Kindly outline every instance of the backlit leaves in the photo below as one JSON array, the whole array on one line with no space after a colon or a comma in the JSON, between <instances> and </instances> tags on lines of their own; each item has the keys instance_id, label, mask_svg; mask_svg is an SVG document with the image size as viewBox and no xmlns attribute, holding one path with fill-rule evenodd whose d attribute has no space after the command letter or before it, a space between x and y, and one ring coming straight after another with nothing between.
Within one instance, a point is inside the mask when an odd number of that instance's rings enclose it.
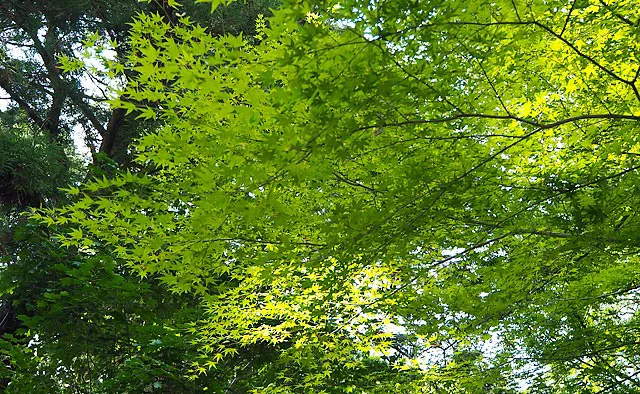
<instances>
[{"instance_id":1,"label":"backlit leaves","mask_svg":"<svg viewBox=\"0 0 640 394\"><path fill-rule=\"evenodd\" d=\"M628 390L634 375L621 366L635 363L637 352L624 345L637 335L635 316L617 295L635 296L638 219L629 210L637 201L638 93L637 28L628 22L638 4L629 1L610 6L602 3L445 1L425 3L398 1L378 5L356 2L310 6L288 1L260 30L259 39L211 35L186 19L171 27L158 16L141 16L132 25L132 52L126 64L140 75L121 95L141 104L138 116L163 120L163 127L138 139L137 162L154 170L142 175L127 174L86 184L76 205L51 213L57 222L74 224L64 242L78 246L87 239L103 242L138 275L159 277L172 292L198 294L209 315L191 327L203 352L191 372L204 374L243 349L262 345L273 351L280 374L255 392L363 392L384 392L399 384L409 392L517 390L519 373L532 390L598 390L611 383ZM339 369L360 371L345 376Z\"/></svg>"}]
</instances>

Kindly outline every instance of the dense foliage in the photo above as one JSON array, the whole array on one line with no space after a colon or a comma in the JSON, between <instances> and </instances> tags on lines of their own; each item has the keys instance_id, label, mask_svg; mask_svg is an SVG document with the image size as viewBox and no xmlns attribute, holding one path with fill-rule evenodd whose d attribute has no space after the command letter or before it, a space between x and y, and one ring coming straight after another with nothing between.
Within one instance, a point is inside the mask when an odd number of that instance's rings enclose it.
<instances>
[{"instance_id":1,"label":"dense foliage","mask_svg":"<svg viewBox=\"0 0 640 394\"><path fill-rule=\"evenodd\" d=\"M60 345L48 350L51 360L11 355L39 372L30 375L54 380L63 392L69 387L64 372L99 383L103 392L210 389L214 392L296 393L583 392L629 393L640 388L638 304L640 218L634 213L639 198L640 112L640 25L637 1L410 1L375 2L355 1L284 2L271 18L258 17L255 35L218 35L177 11L172 19L157 13L139 14L130 26L126 56L111 64L110 79L129 78L111 105L160 125L141 136L132 147L135 166L65 190L74 203L33 215L57 235L50 246L57 254L64 288L46 288L34 319L42 319L29 344L6 352L32 352L39 342ZM135 350L110 371L87 372L82 362L93 357L88 349L99 334L116 343L98 355L110 360L124 347L162 352L157 373L139 380ZM78 305L87 300L76 321L87 321L68 341L55 325L66 305ZM132 333L96 331L98 318L138 326ZM67 72L75 72L81 64L61 62ZM166 303L173 312L165 314L158 308Z\"/></svg>"},{"instance_id":2,"label":"dense foliage","mask_svg":"<svg viewBox=\"0 0 640 394\"><path fill-rule=\"evenodd\" d=\"M85 177L106 176L134 164L137 172L145 169L130 162L129 142L132 137L155 127L154 122L134 119L135 115L107 105L105 99L112 97L108 89L114 82L101 70L130 50L127 40L131 19L139 12L160 13L168 23L175 23L176 11L161 1L145 2L129 1L110 2L72 0L63 2L35 1L6 1L0 4L0 213L0 333L5 338L0 344L0 357L7 368L0 371L0 392L88 392L196 392L205 387L244 393L246 383L230 385L235 375L233 366L196 381L189 381L187 372L197 352L182 329L188 323L199 319L203 311L194 297L172 295L153 280L136 277L105 250L96 249L89 254L62 247L53 236L55 232L66 231L64 225L47 231L20 213L31 207L58 206L69 201L69 195L58 188L77 183ZM209 14L210 5L186 3L182 9L206 26L210 34L251 34L255 29L255 14L268 12L271 1L255 1L248 5L236 3ZM77 143L82 140L88 145L93 163L88 170L73 149L72 135ZM251 352L235 358L238 364L262 357ZM61 72L65 62L80 66L72 72ZM125 83L136 73L129 71L116 82Z\"/></svg>"}]
</instances>

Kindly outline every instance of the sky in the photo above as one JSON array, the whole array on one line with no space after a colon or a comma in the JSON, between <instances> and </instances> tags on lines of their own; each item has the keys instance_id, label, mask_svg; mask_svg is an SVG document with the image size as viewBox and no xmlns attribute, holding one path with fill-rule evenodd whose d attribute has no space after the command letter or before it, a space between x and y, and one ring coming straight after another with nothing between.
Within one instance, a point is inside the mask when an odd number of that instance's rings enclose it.
<instances>
[{"instance_id":1,"label":"sky","mask_svg":"<svg viewBox=\"0 0 640 394\"><path fill-rule=\"evenodd\" d=\"M80 124L78 124L72 127L72 137L74 144L76 153L86 162L91 162L91 154L90 149L85 140L85 133ZM86 94L96 97L105 98L103 92L104 86L102 89L95 81L91 79L87 72L81 77L80 81L85 90ZM9 44L3 44L6 51L10 58L22 60L28 60L32 55L28 53L21 47ZM0 88L0 111L6 111L8 107L14 104L7 92ZM86 63L87 69L93 69L98 73L102 73L105 71L99 59L93 58L87 58ZM108 50L101 54L107 58L115 56L115 52ZM99 76L104 78L104 74Z\"/></svg>"}]
</instances>

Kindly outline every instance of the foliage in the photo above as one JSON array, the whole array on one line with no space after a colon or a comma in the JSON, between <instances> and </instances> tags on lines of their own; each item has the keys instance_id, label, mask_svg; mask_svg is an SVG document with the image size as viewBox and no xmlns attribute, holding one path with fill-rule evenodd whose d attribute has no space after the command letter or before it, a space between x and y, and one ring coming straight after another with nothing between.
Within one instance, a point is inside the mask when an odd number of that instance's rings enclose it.
<instances>
[{"instance_id":1,"label":"foliage","mask_svg":"<svg viewBox=\"0 0 640 394\"><path fill-rule=\"evenodd\" d=\"M186 323L198 319L201 313L191 298L170 296L163 288L146 281L142 281L129 275L109 256L101 253L82 256L60 247L56 242L49 239L50 234L34 223L27 223L15 231L12 250L13 255L5 255L5 267L0 283L2 294L12 294L12 310L19 315L23 327L2 343L2 353L10 367L4 373L12 383L5 388L7 393L20 393L30 391L41 393L66 392L112 393L141 392L154 388L156 392L189 393L202 387L202 383L192 384L185 377L190 358L196 356L196 349L189 345L189 336L184 329Z\"/></svg>"},{"instance_id":2,"label":"foliage","mask_svg":"<svg viewBox=\"0 0 640 394\"><path fill-rule=\"evenodd\" d=\"M128 73L115 81L106 77L104 69L117 59L122 60L130 48L127 44L129 24L137 13L146 12L162 15L168 23L175 20L175 10L170 6L176 2L159 0L140 1L134 0L109 1L99 0L67 0L54 2L37 0L5 0L0 8L0 90L4 100L9 100L10 109L20 109L34 127L56 139L66 139L74 132L86 143L94 159L102 153L121 163L127 163L129 159L127 149L129 142L150 126L125 116L122 110L109 108L106 102L112 87L126 82L133 74ZM255 15L267 12L275 3L269 0L257 0L248 5L233 3L213 14L208 13L207 5L186 1L183 9L208 28L211 34L253 34ZM77 66L72 72L62 73L65 63ZM92 51L83 50L88 46Z\"/></svg>"},{"instance_id":3,"label":"foliage","mask_svg":"<svg viewBox=\"0 0 640 394\"><path fill-rule=\"evenodd\" d=\"M214 372L245 349L261 345L270 349L270 379L251 381L254 393L338 392L516 392L632 392L638 385L638 218L633 211L638 199L639 43L635 1L605 2L432 1L420 3L400 0L381 4L361 1L304 3L288 2L267 21L259 20L260 28L251 43L241 37L214 36L184 16L172 25L158 15L140 15L130 28L132 52L115 74L133 70L138 75L114 104L164 125L135 144L137 163L156 170L95 180L68 192L77 196L77 203L35 217L53 225L72 225L70 230L59 235L61 243L87 254L100 244L141 277L156 277L173 293L199 296L206 313L190 329L202 352L191 371L194 376Z\"/></svg>"},{"instance_id":4,"label":"foliage","mask_svg":"<svg viewBox=\"0 0 640 394\"><path fill-rule=\"evenodd\" d=\"M171 294L154 279L137 277L113 256L110 248L95 244L90 248L62 248L54 233L67 231L65 224L46 230L19 213L29 207L62 205L75 197L59 187L72 187L85 176L112 177L128 165L129 140L140 132L153 130L153 122L137 120L105 105L106 88L115 82L102 74L100 70L129 49L126 39L131 18L139 11L146 10L165 15L165 20L172 23L167 2L111 2L72 0L64 2L8 1L0 5L0 84L3 100L11 100L9 107L0 111L0 179L2 216L0 222L0 357L6 368L0 369L0 391L17 393L88 392L152 392L191 393L205 389L241 393L248 382L237 382L241 367L249 362L257 372L270 355L261 349L262 354L244 353L228 359L228 367L194 382L186 377L197 354L197 344L191 342L187 324L200 319L204 311L194 296ZM188 4L182 9L204 23L211 34L254 32L254 14L269 11L270 1L257 1L248 6L235 3L211 16L205 4ZM93 154L93 164L88 171L69 149L71 129L87 138ZM80 57L88 62L72 72L61 73L65 61L78 65ZM145 167L135 164L132 171L146 171Z\"/></svg>"},{"instance_id":5,"label":"foliage","mask_svg":"<svg viewBox=\"0 0 640 394\"><path fill-rule=\"evenodd\" d=\"M46 136L28 129L24 130L12 129L0 124L0 186L0 204L31 205L37 205L59 195L58 188L66 185L72 178L71 165L67 164L68 159L65 154L63 147L48 140Z\"/></svg>"}]
</instances>

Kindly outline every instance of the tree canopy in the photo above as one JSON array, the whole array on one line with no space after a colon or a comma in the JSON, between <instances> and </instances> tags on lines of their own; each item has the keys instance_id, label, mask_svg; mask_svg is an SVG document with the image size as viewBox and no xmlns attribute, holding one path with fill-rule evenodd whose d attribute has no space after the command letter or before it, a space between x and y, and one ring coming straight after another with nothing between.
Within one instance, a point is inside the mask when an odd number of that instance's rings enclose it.
<instances>
[{"instance_id":1,"label":"tree canopy","mask_svg":"<svg viewBox=\"0 0 640 394\"><path fill-rule=\"evenodd\" d=\"M196 313L161 322L163 327L187 338L177 343L190 349L186 375L219 392L294 393L516 393L636 392L640 386L638 304L640 219L634 211L640 197L640 109L639 76L640 24L637 1L408 1L301 1L283 1L270 17L258 17L253 35L215 34L178 10L174 21L158 13L139 14L129 28L126 55L111 64L110 79L129 78L110 102L112 107L158 123L131 146L136 165L64 190L73 201L58 208L35 212L32 217L52 227L56 243L83 257L76 270L101 270L112 265L132 274L131 282L149 280L171 300L187 300ZM54 291L47 298L57 306L69 295ZM126 305L131 296L124 289L116 301ZM96 295L100 289L80 283L81 290ZM64 71L73 72L79 64L63 61ZM147 290L131 283L131 293Z\"/></svg>"}]
</instances>

